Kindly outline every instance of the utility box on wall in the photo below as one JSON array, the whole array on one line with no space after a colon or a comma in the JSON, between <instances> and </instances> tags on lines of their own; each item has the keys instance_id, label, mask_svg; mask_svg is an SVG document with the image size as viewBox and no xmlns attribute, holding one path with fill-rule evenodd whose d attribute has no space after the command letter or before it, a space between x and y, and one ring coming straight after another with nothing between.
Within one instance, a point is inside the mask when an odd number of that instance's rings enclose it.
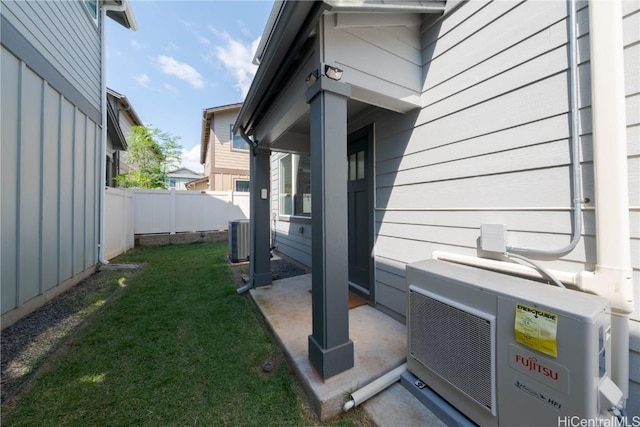
<instances>
[{"instance_id":1,"label":"utility box on wall","mask_svg":"<svg viewBox=\"0 0 640 427\"><path fill-rule=\"evenodd\" d=\"M617 403L621 395L609 377L610 367L610 305L604 298L491 271L435 260L426 260L407 266L408 308L408 370L475 423L486 426L535 425L557 425L559 419L566 416L594 419Z\"/></svg>"},{"instance_id":2,"label":"utility box on wall","mask_svg":"<svg viewBox=\"0 0 640 427\"><path fill-rule=\"evenodd\" d=\"M249 260L250 246L250 221L246 219L235 220L229 221L228 232L228 242L229 258L231 262L235 263Z\"/></svg>"}]
</instances>

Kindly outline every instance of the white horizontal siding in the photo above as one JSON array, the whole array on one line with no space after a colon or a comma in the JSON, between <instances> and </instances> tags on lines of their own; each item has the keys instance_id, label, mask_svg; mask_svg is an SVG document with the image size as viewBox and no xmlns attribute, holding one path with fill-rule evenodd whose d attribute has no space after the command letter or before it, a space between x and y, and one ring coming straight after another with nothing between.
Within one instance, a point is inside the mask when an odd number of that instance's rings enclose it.
<instances>
[{"instance_id":1,"label":"white horizontal siding","mask_svg":"<svg viewBox=\"0 0 640 427\"><path fill-rule=\"evenodd\" d=\"M633 275L635 306L635 310L630 328L630 376L628 412L633 415L640 416L640 248L640 233L638 229L640 225L640 4L636 2L622 2L623 16L623 30L625 77L626 113L629 165L629 179L630 205L634 208L631 213L631 258L634 270Z\"/></svg>"},{"instance_id":2,"label":"white horizontal siding","mask_svg":"<svg viewBox=\"0 0 640 427\"><path fill-rule=\"evenodd\" d=\"M553 249L568 244L571 231L571 206L569 154L570 133L567 50L567 2L475 2L471 1L426 29L422 34L424 70L422 109L411 114L376 113L376 290L379 304L395 308L404 316L404 307L396 302L395 292L405 292L405 264L430 257L434 249L475 256L480 224L499 223L507 225L508 244L543 249ZM640 414L640 190L640 6L637 2L623 2L625 79L631 238L630 245L637 306L631 326L631 376L629 412ZM583 174L583 196L592 199L585 206L582 238L575 249L559 259L543 262L547 268L574 272L593 269L596 262L593 179L588 11L585 2L580 2L578 16L580 139Z\"/></svg>"}]
</instances>

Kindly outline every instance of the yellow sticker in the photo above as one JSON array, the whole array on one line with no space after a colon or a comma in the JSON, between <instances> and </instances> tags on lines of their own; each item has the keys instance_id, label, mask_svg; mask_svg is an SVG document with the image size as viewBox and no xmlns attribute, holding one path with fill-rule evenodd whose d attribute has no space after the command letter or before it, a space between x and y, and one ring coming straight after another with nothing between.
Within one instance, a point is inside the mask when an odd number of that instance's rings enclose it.
<instances>
[{"instance_id":1,"label":"yellow sticker","mask_svg":"<svg viewBox=\"0 0 640 427\"><path fill-rule=\"evenodd\" d=\"M529 306L523 304L517 303L515 317L515 340L519 343L551 356L557 357L557 339L556 339L558 319L558 315L551 313Z\"/></svg>"}]
</instances>

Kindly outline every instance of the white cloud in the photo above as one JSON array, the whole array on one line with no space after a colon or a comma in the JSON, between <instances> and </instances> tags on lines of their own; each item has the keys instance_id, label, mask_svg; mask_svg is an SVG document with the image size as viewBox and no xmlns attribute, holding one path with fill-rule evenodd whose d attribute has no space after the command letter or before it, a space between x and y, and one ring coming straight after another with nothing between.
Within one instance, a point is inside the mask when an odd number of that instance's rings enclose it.
<instances>
[{"instance_id":1,"label":"white cloud","mask_svg":"<svg viewBox=\"0 0 640 427\"><path fill-rule=\"evenodd\" d=\"M167 83L164 83L163 86L165 89L175 94L178 94L179 92L176 88L171 85Z\"/></svg>"},{"instance_id":2,"label":"white cloud","mask_svg":"<svg viewBox=\"0 0 640 427\"><path fill-rule=\"evenodd\" d=\"M260 37L249 43L243 43L242 41L235 39L226 32L221 34L225 41L225 45L216 47L216 57L233 77L235 81L235 86L240 92L242 97L246 96L257 68L252 62L256 50L260 40ZM210 27L210 30L217 32L216 30Z\"/></svg>"},{"instance_id":3,"label":"white cloud","mask_svg":"<svg viewBox=\"0 0 640 427\"><path fill-rule=\"evenodd\" d=\"M201 88L205 85L201 74L197 70L187 63L182 63L169 56L161 55L157 58L163 72L176 77L189 83L193 88Z\"/></svg>"},{"instance_id":4,"label":"white cloud","mask_svg":"<svg viewBox=\"0 0 640 427\"><path fill-rule=\"evenodd\" d=\"M148 75L143 73L135 78L135 79L137 82L139 84L144 87L148 87L148 86L150 79Z\"/></svg>"},{"instance_id":5,"label":"white cloud","mask_svg":"<svg viewBox=\"0 0 640 427\"><path fill-rule=\"evenodd\" d=\"M200 144L188 149L182 148L181 164L180 165L181 167L185 167L199 173L203 173L204 167L200 163Z\"/></svg>"},{"instance_id":6,"label":"white cloud","mask_svg":"<svg viewBox=\"0 0 640 427\"><path fill-rule=\"evenodd\" d=\"M172 42L171 42L163 49L167 52L177 51L179 50L179 46Z\"/></svg>"},{"instance_id":7,"label":"white cloud","mask_svg":"<svg viewBox=\"0 0 640 427\"><path fill-rule=\"evenodd\" d=\"M136 48L140 48L141 46L139 42L137 40L133 39L130 42L131 47Z\"/></svg>"}]
</instances>

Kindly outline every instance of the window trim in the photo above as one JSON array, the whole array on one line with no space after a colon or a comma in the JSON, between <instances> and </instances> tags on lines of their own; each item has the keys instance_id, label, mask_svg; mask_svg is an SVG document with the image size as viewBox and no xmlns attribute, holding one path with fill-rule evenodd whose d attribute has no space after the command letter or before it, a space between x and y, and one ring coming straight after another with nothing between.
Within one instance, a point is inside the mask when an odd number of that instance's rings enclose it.
<instances>
[{"instance_id":1,"label":"window trim","mask_svg":"<svg viewBox=\"0 0 640 427\"><path fill-rule=\"evenodd\" d=\"M234 123L230 123L230 145L231 151L244 152L248 152L250 149L250 145L241 136L237 136L233 134ZM239 137L246 146L246 148L238 148L234 146L234 141Z\"/></svg>"},{"instance_id":2,"label":"window trim","mask_svg":"<svg viewBox=\"0 0 640 427\"><path fill-rule=\"evenodd\" d=\"M88 16L92 20L94 24L98 27L99 18L100 12L100 1L98 0L90 1L92 0L81 0L84 9ZM88 3L95 3L95 15L94 13L91 9Z\"/></svg>"},{"instance_id":3,"label":"window trim","mask_svg":"<svg viewBox=\"0 0 640 427\"><path fill-rule=\"evenodd\" d=\"M248 179L241 178L237 178L233 180L233 184L234 192L241 192L245 193L250 192L250 180ZM246 191L242 190L238 190L237 187L238 182L246 182L248 186L248 188Z\"/></svg>"},{"instance_id":4,"label":"window trim","mask_svg":"<svg viewBox=\"0 0 640 427\"><path fill-rule=\"evenodd\" d=\"M293 165L293 156L310 156L307 154L287 153L283 156L278 158L278 195L277 204L278 220L286 222L292 222L311 223L311 212L307 215L303 215L295 214L295 192L297 189L297 181L295 177L297 173L297 168L294 172ZM287 157L291 159L291 184L292 188L291 199L291 208L292 214L282 214L281 197L282 192L280 185L282 181L282 167L281 169L282 161Z\"/></svg>"}]
</instances>

